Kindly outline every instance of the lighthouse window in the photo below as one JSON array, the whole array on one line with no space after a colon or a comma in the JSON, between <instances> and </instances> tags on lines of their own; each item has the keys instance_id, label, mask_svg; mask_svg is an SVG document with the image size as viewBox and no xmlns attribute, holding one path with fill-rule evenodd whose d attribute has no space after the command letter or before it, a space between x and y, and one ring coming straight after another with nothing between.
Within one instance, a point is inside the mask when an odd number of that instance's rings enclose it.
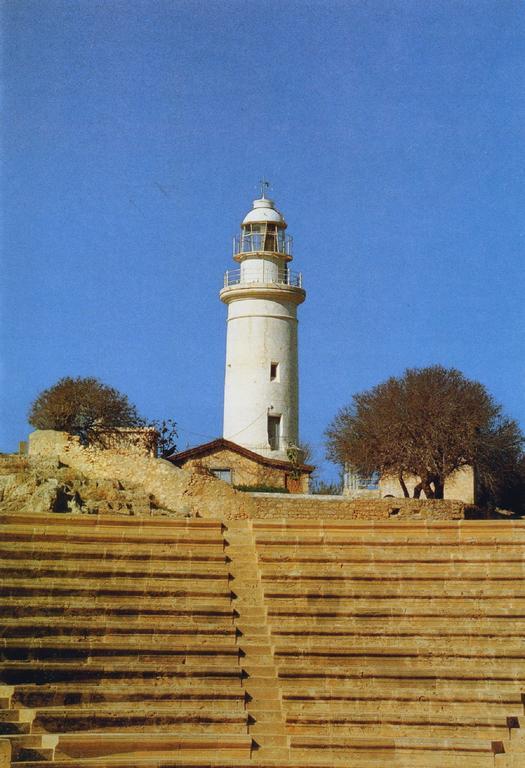
<instances>
[{"instance_id":1,"label":"lighthouse window","mask_svg":"<svg viewBox=\"0 0 525 768\"><path fill-rule=\"evenodd\" d=\"M276 251L276 228L274 224L267 224L266 229L266 234L264 240L264 251Z\"/></svg>"},{"instance_id":2,"label":"lighthouse window","mask_svg":"<svg viewBox=\"0 0 525 768\"><path fill-rule=\"evenodd\" d=\"M279 450L280 446L280 432L281 416L274 416L268 415L268 439L271 450Z\"/></svg>"},{"instance_id":3,"label":"lighthouse window","mask_svg":"<svg viewBox=\"0 0 525 768\"><path fill-rule=\"evenodd\" d=\"M278 380L278 372L279 364L276 362L271 362L270 367L270 381L274 381Z\"/></svg>"},{"instance_id":4,"label":"lighthouse window","mask_svg":"<svg viewBox=\"0 0 525 768\"><path fill-rule=\"evenodd\" d=\"M243 246L242 250L245 252L255 252L261 250L262 246L263 236L261 232L261 226L258 224L249 224L245 226L242 239L243 241Z\"/></svg>"}]
</instances>

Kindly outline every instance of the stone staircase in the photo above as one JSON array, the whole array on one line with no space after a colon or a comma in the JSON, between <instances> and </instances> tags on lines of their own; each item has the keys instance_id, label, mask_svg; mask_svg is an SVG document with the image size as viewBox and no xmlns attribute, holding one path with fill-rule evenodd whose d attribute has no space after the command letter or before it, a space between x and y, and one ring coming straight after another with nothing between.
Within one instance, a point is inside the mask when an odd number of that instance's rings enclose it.
<instances>
[{"instance_id":1,"label":"stone staircase","mask_svg":"<svg viewBox=\"0 0 525 768\"><path fill-rule=\"evenodd\" d=\"M32 514L8 510L0 514L0 768L100 768L237 767L254 765L272 768L373 768L384 765L393 768L517 768L525 765L523 702L525 683L525 525L522 521L378 522L177 519L114 515Z\"/></svg>"},{"instance_id":2,"label":"stone staircase","mask_svg":"<svg viewBox=\"0 0 525 768\"><path fill-rule=\"evenodd\" d=\"M242 663L247 695L247 708L249 715L249 731L253 738L253 761L276 761L280 765L287 765L289 760L289 738L286 731L280 688L267 619L267 613L258 563L251 521L229 521L225 534L230 571L232 576L231 586L235 599L235 622L242 651Z\"/></svg>"}]
</instances>

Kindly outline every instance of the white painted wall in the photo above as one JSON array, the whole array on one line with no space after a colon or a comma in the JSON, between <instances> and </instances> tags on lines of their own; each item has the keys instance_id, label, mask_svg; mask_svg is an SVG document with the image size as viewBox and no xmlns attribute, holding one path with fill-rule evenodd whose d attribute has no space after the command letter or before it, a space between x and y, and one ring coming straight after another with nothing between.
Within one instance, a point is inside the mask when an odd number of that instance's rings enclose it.
<instances>
[{"instance_id":1,"label":"white painted wall","mask_svg":"<svg viewBox=\"0 0 525 768\"><path fill-rule=\"evenodd\" d=\"M230 301L228 310L223 437L262 454L286 459L286 447L298 442L298 396L297 309L296 303L269 299L248 298ZM268 415L281 415L281 426L282 446L279 452L270 450L267 427ZM270 381L270 370L272 361L278 363L278 380Z\"/></svg>"},{"instance_id":2,"label":"white painted wall","mask_svg":"<svg viewBox=\"0 0 525 768\"><path fill-rule=\"evenodd\" d=\"M287 460L287 447L299 441L298 416L299 387L298 382L297 307L305 299L305 292L297 286L286 284L286 268L291 255L278 252L240 252L235 258L240 264L240 282L228 285L220 292L221 299L228 307L223 436L228 439L262 455ZM256 222L272 221L283 234L287 225L271 200L263 199L254 201L253 208L243 220L242 226ZM268 415L281 416L281 444L279 450L272 450L268 440ZM276 380L271 380L271 363L278 363L278 375Z\"/></svg>"},{"instance_id":3,"label":"white painted wall","mask_svg":"<svg viewBox=\"0 0 525 768\"><path fill-rule=\"evenodd\" d=\"M264 258L249 257L242 261L240 269L241 278L241 282L245 283L250 282L264 282L269 283L277 281L283 274L287 264L281 259L268 257Z\"/></svg>"}]
</instances>

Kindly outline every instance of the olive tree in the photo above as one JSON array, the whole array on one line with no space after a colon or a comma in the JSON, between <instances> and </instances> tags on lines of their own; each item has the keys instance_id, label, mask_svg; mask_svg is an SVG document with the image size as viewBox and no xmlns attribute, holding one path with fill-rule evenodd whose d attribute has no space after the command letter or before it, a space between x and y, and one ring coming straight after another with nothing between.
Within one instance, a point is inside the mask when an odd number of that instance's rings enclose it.
<instances>
[{"instance_id":1,"label":"olive tree","mask_svg":"<svg viewBox=\"0 0 525 768\"><path fill-rule=\"evenodd\" d=\"M140 427L144 423L134 405L130 403L126 395L92 377L64 377L51 387L41 392L31 406L28 417L29 423L37 429L50 429L64 431L73 434L79 434L90 431L95 427Z\"/></svg>"},{"instance_id":2,"label":"olive tree","mask_svg":"<svg viewBox=\"0 0 525 768\"><path fill-rule=\"evenodd\" d=\"M516 422L503 416L501 408L481 383L467 379L459 370L435 366L419 369L409 369L399 378L393 377L371 389L355 395L351 403L340 410L326 431L328 458L339 463L349 463L361 474L369 476L375 473L397 476L405 496L409 495L404 479L409 475L420 478L413 495L418 497L423 490L428 498L443 498L445 478L464 466L474 466L482 485L495 493L515 469L520 459L523 439Z\"/></svg>"}]
</instances>

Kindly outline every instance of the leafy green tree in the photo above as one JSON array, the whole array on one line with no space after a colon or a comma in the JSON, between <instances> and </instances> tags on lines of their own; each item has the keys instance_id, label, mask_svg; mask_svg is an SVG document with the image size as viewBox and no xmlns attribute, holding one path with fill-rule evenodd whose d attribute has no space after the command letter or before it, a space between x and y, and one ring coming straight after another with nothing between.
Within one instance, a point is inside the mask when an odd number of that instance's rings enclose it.
<instances>
[{"instance_id":1,"label":"leafy green tree","mask_svg":"<svg viewBox=\"0 0 525 768\"><path fill-rule=\"evenodd\" d=\"M474 466L483 487L492 495L504 486L515 470L522 454L523 438L516 422L503 416L501 408L481 383L467 379L459 370L435 366L419 369L409 369L399 378L393 377L371 389L355 395L351 404L341 409L326 431L328 458L339 463L349 463L365 477L377 473L397 476L405 496L409 495L404 479L409 475L418 477L420 481L416 486L414 496L418 497L423 490L427 498L443 498L445 479L462 467Z\"/></svg>"}]
</instances>

